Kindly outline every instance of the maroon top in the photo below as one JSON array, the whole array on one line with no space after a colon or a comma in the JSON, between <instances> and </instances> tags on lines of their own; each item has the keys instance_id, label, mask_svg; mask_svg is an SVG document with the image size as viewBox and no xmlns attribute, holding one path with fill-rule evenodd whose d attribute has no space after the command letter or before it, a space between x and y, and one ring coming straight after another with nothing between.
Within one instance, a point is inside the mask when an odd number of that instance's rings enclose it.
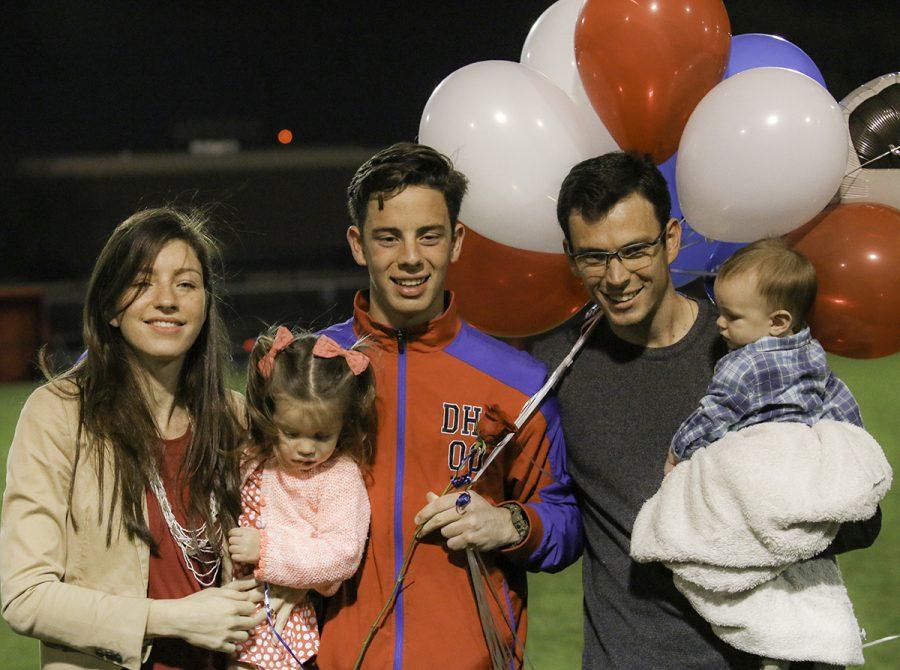
<instances>
[{"instance_id":1,"label":"maroon top","mask_svg":"<svg viewBox=\"0 0 900 670\"><path fill-rule=\"evenodd\" d=\"M152 491L147 489L147 517L149 530L157 545L157 551L151 551L149 565L148 597L152 599L174 599L183 597L199 591L201 587L185 563L181 550L173 538L160 509L158 501ZM154 641L150 657L142 666L142 670L220 670L226 667L226 657L190 645L181 639L173 638L158 638ZM188 522L185 511L189 506L189 494L186 482L179 481L178 474L192 436L191 428L182 437L164 441L163 459L160 468L160 475L175 518L184 528L193 528L203 522L196 521Z\"/></svg>"}]
</instances>

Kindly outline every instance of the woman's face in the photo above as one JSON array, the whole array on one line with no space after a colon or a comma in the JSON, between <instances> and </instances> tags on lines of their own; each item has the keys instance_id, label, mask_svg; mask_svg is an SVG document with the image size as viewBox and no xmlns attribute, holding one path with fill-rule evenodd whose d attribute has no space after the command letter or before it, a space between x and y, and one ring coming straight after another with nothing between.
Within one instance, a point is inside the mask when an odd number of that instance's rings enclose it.
<instances>
[{"instance_id":1,"label":"woman's face","mask_svg":"<svg viewBox=\"0 0 900 670\"><path fill-rule=\"evenodd\" d=\"M133 283L120 297L120 305L126 306L109 322L113 326L120 329L122 336L143 364L156 366L176 362L180 365L201 331L206 317L206 296L202 267L192 247L182 240L171 240L160 250L149 273L136 276Z\"/></svg>"}]
</instances>

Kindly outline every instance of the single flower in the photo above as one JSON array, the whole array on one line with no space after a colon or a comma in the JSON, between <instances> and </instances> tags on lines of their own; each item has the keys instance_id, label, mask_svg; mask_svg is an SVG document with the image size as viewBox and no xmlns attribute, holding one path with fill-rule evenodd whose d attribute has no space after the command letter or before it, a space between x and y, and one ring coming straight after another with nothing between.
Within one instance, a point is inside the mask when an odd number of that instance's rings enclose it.
<instances>
[{"instance_id":1,"label":"single flower","mask_svg":"<svg viewBox=\"0 0 900 670\"><path fill-rule=\"evenodd\" d=\"M498 405L491 404L486 406L478 423L476 429L478 436L486 445L495 446L509 433L515 433L517 429L514 422Z\"/></svg>"}]
</instances>

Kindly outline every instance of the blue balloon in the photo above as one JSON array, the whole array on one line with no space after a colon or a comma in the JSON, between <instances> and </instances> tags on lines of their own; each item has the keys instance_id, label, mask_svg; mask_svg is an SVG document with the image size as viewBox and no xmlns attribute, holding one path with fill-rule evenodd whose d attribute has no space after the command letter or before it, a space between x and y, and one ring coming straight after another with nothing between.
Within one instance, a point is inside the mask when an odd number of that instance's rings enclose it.
<instances>
[{"instance_id":1,"label":"blue balloon","mask_svg":"<svg viewBox=\"0 0 900 670\"><path fill-rule=\"evenodd\" d=\"M724 261L731 257L737 250L745 246L745 243L728 242L719 241L712 243L710 253L705 264L705 270L710 273L716 273Z\"/></svg>"},{"instance_id":2,"label":"blue balloon","mask_svg":"<svg viewBox=\"0 0 900 670\"><path fill-rule=\"evenodd\" d=\"M738 250L747 245L743 243L727 242L721 241L716 241L711 245L710 252L704 264L704 269L706 273L704 284L707 294L712 302L715 302L714 291L713 291L715 276L720 266Z\"/></svg>"},{"instance_id":3,"label":"blue balloon","mask_svg":"<svg viewBox=\"0 0 900 670\"><path fill-rule=\"evenodd\" d=\"M674 286L679 287L703 276L706 271L705 265L715 243L707 239L692 229L688 223L683 220L682 229L681 250L674 262L669 266ZM657 167L666 179L672 203L671 216L678 219L682 219L683 215L680 207L676 190L676 180L675 173L677 157L677 153Z\"/></svg>"},{"instance_id":4,"label":"blue balloon","mask_svg":"<svg viewBox=\"0 0 900 670\"><path fill-rule=\"evenodd\" d=\"M800 48L780 36L752 33L733 36L731 42L730 56L725 72L725 79L748 69L763 67L779 67L793 70L808 76L827 88L821 72L811 58Z\"/></svg>"}]
</instances>

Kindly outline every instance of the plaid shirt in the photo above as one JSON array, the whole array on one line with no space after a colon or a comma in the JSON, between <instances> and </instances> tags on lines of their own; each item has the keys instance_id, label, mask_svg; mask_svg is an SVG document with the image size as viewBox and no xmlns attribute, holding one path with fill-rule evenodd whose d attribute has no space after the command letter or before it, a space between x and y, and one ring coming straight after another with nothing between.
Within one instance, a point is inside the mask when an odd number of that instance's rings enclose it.
<instances>
[{"instance_id":1,"label":"plaid shirt","mask_svg":"<svg viewBox=\"0 0 900 670\"><path fill-rule=\"evenodd\" d=\"M698 449L707 446L729 432L763 422L798 422L811 425L821 419L849 422L862 427L862 421L858 406L847 386L828 369L825 353L819 342L810 336L807 328L788 337L766 337L729 353L718 362L711 382L697 409L682 424L672 440L671 449L679 459L688 459Z\"/></svg>"}]
</instances>

